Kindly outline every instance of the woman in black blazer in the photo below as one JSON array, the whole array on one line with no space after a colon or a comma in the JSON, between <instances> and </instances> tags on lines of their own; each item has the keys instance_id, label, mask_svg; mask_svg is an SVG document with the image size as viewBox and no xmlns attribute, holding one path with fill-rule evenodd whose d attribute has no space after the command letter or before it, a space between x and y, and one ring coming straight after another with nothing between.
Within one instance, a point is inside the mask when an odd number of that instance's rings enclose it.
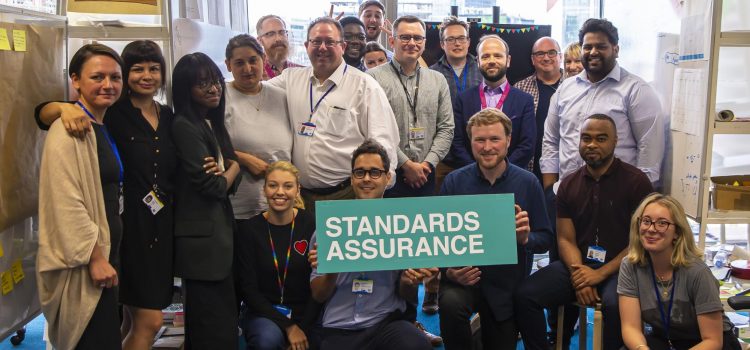
<instances>
[{"instance_id":1,"label":"woman in black blazer","mask_svg":"<svg viewBox=\"0 0 750 350\"><path fill-rule=\"evenodd\" d=\"M234 192L239 181L239 168L234 151L224 124L224 82L220 70L207 55L199 52L183 56L175 66L173 76L173 99L176 117L172 128L172 132L180 164L177 173L175 195L175 229L174 236L175 274L182 278L185 291L186 330L186 349L238 349L237 326L238 322L232 269L234 228L233 211L227 194ZM219 172L207 171L212 165L205 162L214 160Z\"/></svg>"}]
</instances>

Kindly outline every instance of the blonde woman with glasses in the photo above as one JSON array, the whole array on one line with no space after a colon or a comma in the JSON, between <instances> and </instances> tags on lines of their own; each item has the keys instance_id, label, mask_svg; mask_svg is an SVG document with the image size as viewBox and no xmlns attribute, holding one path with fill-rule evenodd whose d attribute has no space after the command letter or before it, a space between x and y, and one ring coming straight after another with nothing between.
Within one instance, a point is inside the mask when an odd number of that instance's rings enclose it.
<instances>
[{"instance_id":1,"label":"blonde woman with glasses","mask_svg":"<svg viewBox=\"0 0 750 350\"><path fill-rule=\"evenodd\" d=\"M627 348L634 350L661 349L740 349L737 339L732 332L733 325L724 314L719 295L718 283L702 259L702 252L697 248L683 208L678 201L667 195L653 193L643 200L632 216L630 231L630 250L621 265L618 283L619 305L621 316L623 339ZM644 322L652 327L650 332L644 332Z\"/></svg>"}]
</instances>

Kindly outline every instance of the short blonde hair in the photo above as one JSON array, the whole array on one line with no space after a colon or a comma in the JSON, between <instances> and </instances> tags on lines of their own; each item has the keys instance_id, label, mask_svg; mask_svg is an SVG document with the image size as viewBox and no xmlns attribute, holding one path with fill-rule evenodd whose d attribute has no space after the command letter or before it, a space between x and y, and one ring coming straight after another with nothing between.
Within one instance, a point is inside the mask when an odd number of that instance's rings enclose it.
<instances>
[{"instance_id":1,"label":"short blonde hair","mask_svg":"<svg viewBox=\"0 0 750 350\"><path fill-rule=\"evenodd\" d=\"M506 137L511 135L512 129L512 123L509 117L500 110L495 108L486 108L473 115L469 120L467 124L467 134L471 140L472 136L471 129L475 126L485 126L500 123L504 127L505 135Z\"/></svg>"},{"instance_id":2,"label":"short blonde hair","mask_svg":"<svg viewBox=\"0 0 750 350\"><path fill-rule=\"evenodd\" d=\"M626 259L633 264L637 264L645 267L648 263L645 250L640 239L640 220L646 207L651 204L657 204L667 209L670 213L675 230L676 237L674 243L674 248L671 259L671 264L673 267L688 266L693 259L702 259L703 254L696 245L692 231L687 221L685 212L681 204L673 197L655 192L646 197L640 204L633 214L631 219L630 228L629 249Z\"/></svg>"},{"instance_id":3,"label":"short blonde hair","mask_svg":"<svg viewBox=\"0 0 750 350\"><path fill-rule=\"evenodd\" d=\"M291 162L280 160L281 161L276 161L269 165L265 173L265 181L268 182L268 177L272 172L277 171L284 171L292 174L295 178L295 180L299 188L299 170ZM294 208L305 209L305 205L300 193L295 197Z\"/></svg>"},{"instance_id":4,"label":"short blonde hair","mask_svg":"<svg viewBox=\"0 0 750 350\"><path fill-rule=\"evenodd\" d=\"M565 48L564 53L564 58L571 56L580 59L581 57L581 47L580 43L576 42L570 44Z\"/></svg>"}]
</instances>

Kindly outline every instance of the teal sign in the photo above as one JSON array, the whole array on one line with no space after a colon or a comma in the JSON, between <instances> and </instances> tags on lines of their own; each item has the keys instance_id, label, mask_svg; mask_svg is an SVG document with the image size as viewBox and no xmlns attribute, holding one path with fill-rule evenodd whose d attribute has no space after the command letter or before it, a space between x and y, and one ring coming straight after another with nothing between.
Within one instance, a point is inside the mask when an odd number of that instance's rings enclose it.
<instances>
[{"instance_id":1,"label":"teal sign","mask_svg":"<svg viewBox=\"0 0 750 350\"><path fill-rule=\"evenodd\" d=\"M517 264L514 198L512 194L492 194L486 195L443 196L415 198L326 201L316 202L316 237L318 246L318 272L323 273L371 271L427 267L442 267Z\"/></svg>"}]
</instances>

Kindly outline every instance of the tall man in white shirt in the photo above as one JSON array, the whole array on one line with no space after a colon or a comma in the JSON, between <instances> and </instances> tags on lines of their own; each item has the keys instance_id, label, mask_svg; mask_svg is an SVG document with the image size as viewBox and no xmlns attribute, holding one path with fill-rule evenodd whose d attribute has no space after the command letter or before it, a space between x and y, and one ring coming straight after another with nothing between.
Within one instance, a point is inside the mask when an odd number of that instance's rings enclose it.
<instances>
[{"instance_id":1,"label":"tall man in white shirt","mask_svg":"<svg viewBox=\"0 0 750 350\"><path fill-rule=\"evenodd\" d=\"M660 115L660 101L652 88L642 79L620 67L617 61L619 50L617 28L608 20L591 18L585 22L579 32L579 40L582 46L583 72L562 82L556 94L552 97L546 122L540 164L544 188L548 187L583 166L583 161L578 155L577 145L582 121L587 116L598 113L610 116L616 123L618 143L614 153L620 160L637 167L646 174L655 188L659 188L660 172L665 149L665 124Z\"/></svg>"},{"instance_id":2,"label":"tall man in white shirt","mask_svg":"<svg viewBox=\"0 0 750 350\"><path fill-rule=\"evenodd\" d=\"M366 139L375 139L387 150L391 163L387 165L390 172L394 171L397 157L396 152L399 142L398 130L393 113L383 90L373 78L344 62L343 55L346 45L342 38L343 29L338 21L328 17L320 17L310 24L305 44L312 67L285 69L280 76L271 80L270 84L286 90L290 121L294 137L292 161L300 170L300 182L303 188L302 195L308 208L314 211L314 204L316 200L354 199L350 181L352 152Z\"/></svg>"}]
</instances>

